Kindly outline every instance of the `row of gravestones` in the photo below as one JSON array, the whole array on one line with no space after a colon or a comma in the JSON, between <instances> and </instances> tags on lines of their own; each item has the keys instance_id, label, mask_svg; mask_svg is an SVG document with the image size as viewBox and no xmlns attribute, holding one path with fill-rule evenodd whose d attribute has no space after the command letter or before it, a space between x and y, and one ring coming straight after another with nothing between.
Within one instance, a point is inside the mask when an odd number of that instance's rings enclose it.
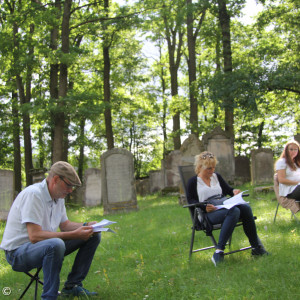
<instances>
[{"instance_id":1,"label":"row of gravestones","mask_svg":"<svg viewBox=\"0 0 300 300\"><path fill-rule=\"evenodd\" d=\"M216 156L219 162L217 166L216 171L222 174L227 181L232 184L240 184L251 180L253 184L270 184L273 180L273 153L271 149L260 149L251 151L251 161L246 157L234 157L233 144L232 139L229 137L218 127L211 133L203 136L201 141L191 134L184 142L180 150L172 151L161 163L161 170L152 171L147 179L135 181L134 176L133 156L130 152L124 149L113 149L106 152L101 156L101 169L88 169L85 174L82 187L78 188L72 195L72 201L83 205L90 206L99 205L103 201L104 214L111 213L118 211L129 211L138 209L136 196L136 192L143 195L156 192L162 190L167 187L176 187L178 192L180 185L180 179L177 166L182 165L194 164L194 156L205 150L213 152ZM15 197L13 183L13 172L8 170L0 170L0 219L6 219L10 207L12 202ZM44 176L44 170L37 172L33 173L34 181L40 181Z\"/></svg>"}]
</instances>

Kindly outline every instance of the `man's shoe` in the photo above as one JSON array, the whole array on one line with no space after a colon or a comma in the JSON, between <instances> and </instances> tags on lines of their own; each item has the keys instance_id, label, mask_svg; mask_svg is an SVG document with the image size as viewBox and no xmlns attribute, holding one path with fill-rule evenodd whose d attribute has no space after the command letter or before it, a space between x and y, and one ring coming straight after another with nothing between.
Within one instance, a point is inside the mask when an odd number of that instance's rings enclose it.
<instances>
[{"instance_id":1,"label":"man's shoe","mask_svg":"<svg viewBox=\"0 0 300 300\"><path fill-rule=\"evenodd\" d=\"M223 262L224 260L224 252L215 252L212 257L211 259L215 266L219 265L218 264Z\"/></svg>"},{"instance_id":2,"label":"man's shoe","mask_svg":"<svg viewBox=\"0 0 300 300\"><path fill-rule=\"evenodd\" d=\"M79 286L75 285L72 289L63 288L60 293L60 297L68 297L73 296L71 297L78 296L85 296L89 297L92 296L96 296L99 294L96 292L91 292L81 286Z\"/></svg>"},{"instance_id":3,"label":"man's shoe","mask_svg":"<svg viewBox=\"0 0 300 300\"><path fill-rule=\"evenodd\" d=\"M258 256L269 255L269 252L266 251L264 247L260 245L261 246L259 246L256 248L252 248L251 251L252 256Z\"/></svg>"}]
</instances>

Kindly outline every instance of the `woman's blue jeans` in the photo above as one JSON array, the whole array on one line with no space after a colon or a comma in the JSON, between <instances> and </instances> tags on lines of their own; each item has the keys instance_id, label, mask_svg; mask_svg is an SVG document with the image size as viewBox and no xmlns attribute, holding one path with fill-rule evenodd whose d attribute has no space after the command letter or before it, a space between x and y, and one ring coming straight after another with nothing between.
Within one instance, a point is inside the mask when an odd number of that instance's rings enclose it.
<instances>
[{"instance_id":1,"label":"woman's blue jeans","mask_svg":"<svg viewBox=\"0 0 300 300\"><path fill-rule=\"evenodd\" d=\"M212 225L218 224L222 224L221 230L217 246L217 249L224 250L227 242L232 234L237 223L241 219L243 224L243 228L245 233L249 240L251 246L254 248L258 247L259 241L257 234L255 222L252 211L251 207L247 204L243 204L241 205L235 206L230 209L220 209L207 214L208 219Z\"/></svg>"},{"instance_id":2,"label":"woman's blue jeans","mask_svg":"<svg viewBox=\"0 0 300 300\"><path fill-rule=\"evenodd\" d=\"M58 238L53 238L41 241L34 244L27 242L15 250L11 251L6 251L6 258L13 270L21 272L27 272L34 268L42 267L44 275L44 284L42 296L42 299L57 299L60 281L60 273L64 257L78 249L71 271L68 276L65 286L68 287L72 287L75 285L82 285L82 282L88 273L91 264L96 250L101 240L101 233L96 233L91 238L86 241L80 240L70 240L64 241Z\"/></svg>"}]
</instances>

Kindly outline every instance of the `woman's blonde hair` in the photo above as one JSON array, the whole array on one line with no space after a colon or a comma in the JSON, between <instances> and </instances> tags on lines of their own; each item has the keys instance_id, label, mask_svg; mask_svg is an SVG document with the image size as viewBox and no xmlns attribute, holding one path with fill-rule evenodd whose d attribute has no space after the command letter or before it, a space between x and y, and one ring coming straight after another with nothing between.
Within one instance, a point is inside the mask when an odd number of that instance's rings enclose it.
<instances>
[{"instance_id":1,"label":"woman's blonde hair","mask_svg":"<svg viewBox=\"0 0 300 300\"><path fill-rule=\"evenodd\" d=\"M200 170L204 168L215 167L218 162L214 154L210 152L206 151L205 151L195 156L195 160L194 164L195 168L195 173L198 174L199 174Z\"/></svg>"}]
</instances>

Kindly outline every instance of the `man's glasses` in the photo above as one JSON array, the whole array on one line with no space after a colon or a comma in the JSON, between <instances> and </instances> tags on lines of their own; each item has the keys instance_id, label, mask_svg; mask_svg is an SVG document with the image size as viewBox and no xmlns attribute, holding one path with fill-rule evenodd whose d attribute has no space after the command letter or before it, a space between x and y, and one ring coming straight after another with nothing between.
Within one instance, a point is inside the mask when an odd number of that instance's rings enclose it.
<instances>
[{"instance_id":1,"label":"man's glasses","mask_svg":"<svg viewBox=\"0 0 300 300\"><path fill-rule=\"evenodd\" d=\"M59 176L60 179L65 183L68 188L74 189L75 187L72 185L66 182L62 176Z\"/></svg>"},{"instance_id":2,"label":"man's glasses","mask_svg":"<svg viewBox=\"0 0 300 300\"><path fill-rule=\"evenodd\" d=\"M204 154L200 157L203 159L209 158L213 158L215 156L211 153L208 153Z\"/></svg>"}]
</instances>

